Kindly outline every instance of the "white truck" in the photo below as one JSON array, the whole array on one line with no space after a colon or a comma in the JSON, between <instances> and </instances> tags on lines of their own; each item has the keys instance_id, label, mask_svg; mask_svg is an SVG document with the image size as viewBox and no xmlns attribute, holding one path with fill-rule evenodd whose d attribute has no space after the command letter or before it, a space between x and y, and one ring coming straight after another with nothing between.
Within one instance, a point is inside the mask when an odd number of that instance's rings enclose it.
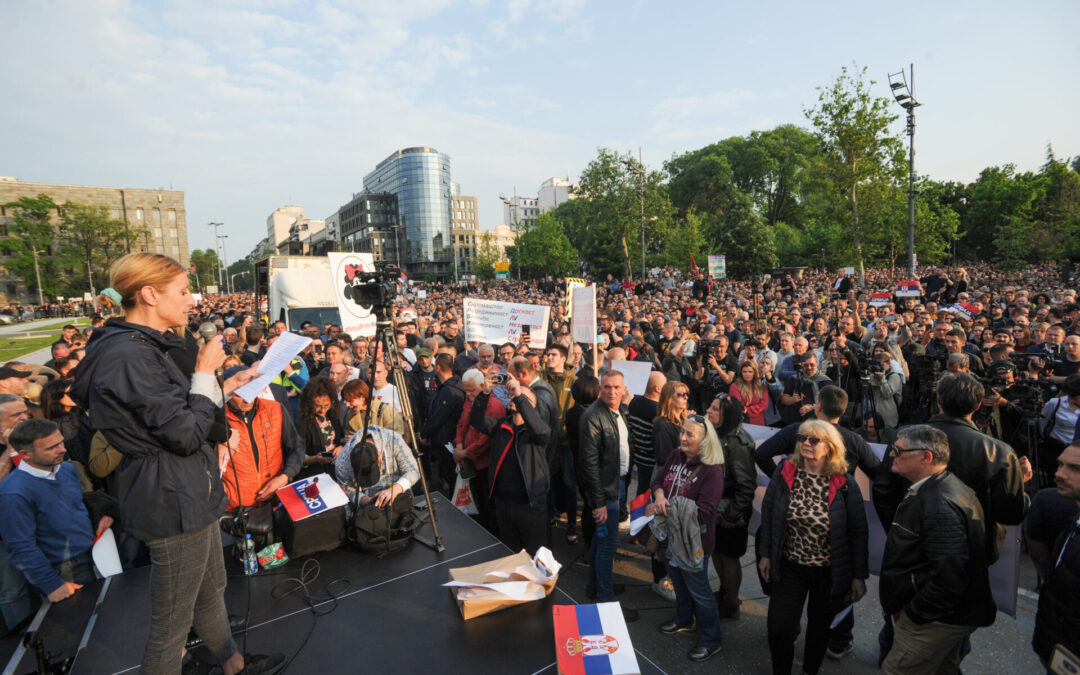
<instances>
[{"instance_id":1,"label":"white truck","mask_svg":"<svg viewBox=\"0 0 1080 675\"><path fill-rule=\"evenodd\" d=\"M270 323L280 320L285 322L288 330L297 332L304 322L312 322L319 326L321 332L325 323L341 325L337 298L331 281L330 264L327 257L291 255L272 255L254 263L256 282L256 306L262 309L264 305Z\"/></svg>"}]
</instances>

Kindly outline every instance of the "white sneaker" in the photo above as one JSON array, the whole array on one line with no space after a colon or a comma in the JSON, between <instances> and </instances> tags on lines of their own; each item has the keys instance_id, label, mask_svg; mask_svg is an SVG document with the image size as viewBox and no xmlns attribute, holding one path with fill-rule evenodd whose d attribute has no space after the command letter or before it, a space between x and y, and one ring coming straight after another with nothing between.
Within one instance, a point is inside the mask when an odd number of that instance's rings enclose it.
<instances>
[{"instance_id":1,"label":"white sneaker","mask_svg":"<svg viewBox=\"0 0 1080 675\"><path fill-rule=\"evenodd\" d=\"M669 577L662 578L662 580L651 585L652 590L663 598L673 603L676 602L676 595L673 587L673 583Z\"/></svg>"}]
</instances>

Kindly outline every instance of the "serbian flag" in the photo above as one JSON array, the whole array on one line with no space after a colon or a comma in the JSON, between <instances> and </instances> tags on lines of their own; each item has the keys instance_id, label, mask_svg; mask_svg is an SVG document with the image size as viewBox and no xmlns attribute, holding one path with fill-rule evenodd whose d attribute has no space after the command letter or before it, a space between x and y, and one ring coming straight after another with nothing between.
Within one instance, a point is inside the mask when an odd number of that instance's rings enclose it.
<instances>
[{"instance_id":1,"label":"serbian flag","mask_svg":"<svg viewBox=\"0 0 1080 675\"><path fill-rule=\"evenodd\" d=\"M641 673L623 617L619 602L606 603L583 605L556 605L552 607L558 671L561 675L624 675Z\"/></svg>"},{"instance_id":2,"label":"serbian flag","mask_svg":"<svg viewBox=\"0 0 1080 675\"><path fill-rule=\"evenodd\" d=\"M899 282L896 294L897 297L919 297L921 294L921 283L917 280L906 280Z\"/></svg>"},{"instance_id":3,"label":"serbian flag","mask_svg":"<svg viewBox=\"0 0 1080 675\"><path fill-rule=\"evenodd\" d=\"M690 254L690 271L692 275L696 276L699 271L699 269L695 261L693 254Z\"/></svg>"},{"instance_id":4,"label":"serbian flag","mask_svg":"<svg viewBox=\"0 0 1080 675\"><path fill-rule=\"evenodd\" d=\"M653 518L650 514L648 517L645 513L647 506L652 503L652 496L651 490L634 498L630 504L630 533L633 537L644 528Z\"/></svg>"},{"instance_id":5,"label":"serbian flag","mask_svg":"<svg viewBox=\"0 0 1080 675\"><path fill-rule=\"evenodd\" d=\"M403 284L407 284L408 280L408 278L404 271L401 271L400 274L399 281Z\"/></svg>"},{"instance_id":6,"label":"serbian flag","mask_svg":"<svg viewBox=\"0 0 1080 675\"><path fill-rule=\"evenodd\" d=\"M887 305L891 301L892 297L890 293L886 292L882 293L871 293L868 304L875 307Z\"/></svg>"},{"instance_id":7,"label":"serbian flag","mask_svg":"<svg viewBox=\"0 0 1080 675\"><path fill-rule=\"evenodd\" d=\"M946 309L948 311L954 314L965 316L968 320L972 320L979 311L977 308L969 303L961 302L962 303L957 303Z\"/></svg>"}]
</instances>

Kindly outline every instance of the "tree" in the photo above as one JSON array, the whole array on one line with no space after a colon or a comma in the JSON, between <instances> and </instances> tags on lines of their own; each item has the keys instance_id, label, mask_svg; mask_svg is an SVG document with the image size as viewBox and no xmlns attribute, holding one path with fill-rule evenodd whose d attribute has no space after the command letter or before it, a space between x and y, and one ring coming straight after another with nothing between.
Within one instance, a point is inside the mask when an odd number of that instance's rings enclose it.
<instances>
[{"instance_id":1,"label":"tree","mask_svg":"<svg viewBox=\"0 0 1080 675\"><path fill-rule=\"evenodd\" d=\"M501 259L499 250L494 241L494 235L490 232L486 232L481 235L476 255L473 262L473 270L479 280L489 280L494 279L495 273L493 264Z\"/></svg>"},{"instance_id":2,"label":"tree","mask_svg":"<svg viewBox=\"0 0 1080 675\"><path fill-rule=\"evenodd\" d=\"M706 261L710 250L706 233L706 224L704 219L692 208L685 217L665 225L659 233L662 244L662 253L655 262L661 265L677 267L689 271L691 257L698 262Z\"/></svg>"},{"instance_id":3,"label":"tree","mask_svg":"<svg viewBox=\"0 0 1080 675\"><path fill-rule=\"evenodd\" d=\"M65 256L70 260L74 273L69 280L69 290L76 292L88 288L93 294L108 285L108 272L113 262L127 252L146 230L127 228L122 221L110 219L106 208L66 202L63 207L63 213L61 229Z\"/></svg>"},{"instance_id":4,"label":"tree","mask_svg":"<svg viewBox=\"0 0 1080 675\"><path fill-rule=\"evenodd\" d=\"M568 276L577 270L578 254L566 236L562 224L550 213L543 213L529 230L519 235L514 245L507 248L507 254L510 259L512 272L516 270L522 278L541 278L549 275L559 277Z\"/></svg>"},{"instance_id":5,"label":"tree","mask_svg":"<svg viewBox=\"0 0 1080 675\"><path fill-rule=\"evenodd\" d=\"M229 274L234 290L241 291L254 290L254 266L247 258L242 258L226 268L226 273Z\"/></svg>"},{"instance_id":6,"label":"tree","mask_svg":"<svg viewBox=\"0 0 1080 675\"><path fill-rule=\"evenodd\" d=\"M0 241L0 249L8 256L4 264L11 272L23 279L26 286L37 291L39 304L44 304L44 293L54 294L59 283L56 267L57 260L52 255L51 244L55 230L51 220L52 214L58 212L58 207L49 195L40 194L36 197L24 197L6 204L5 208L14 210L14 225L8 228L9 236Z\"/></svg>"},{"instance_id":7,"label":"tree","mask_svg":"<svg viewBox=\"0 0 1080 675\"><path fill-rule=\"evenodd\" d=\"M190 261L196 272L192 280L194 285L198 288L202 289L209 285L220 285L220 280L218 275L218 271L220 263L216 252L212 249L204 249L202 250L193 250L190 255ZM222 288L218 292L225 292Z\"/></svg>"},{"instance_id":8,"label":"tree","mask_svg":"<svg viewBox=\"0 0 1080 675\"><path fill-rule=\"evenodd\" d=\"M818 105L804 111L807 118L811 121L823 150L823 162L819 165L825 172L837 192L843 195L849 206L849 226L861 279L865 280L863 224L860 220L859 197L861 189L874 182L899 180L904 156L903 143L888 130L898 116L890 113L890 100L882 97L873 97L870 92L874 82L865 80L866 67L853 76L845 67L830 88L819 88Z\"/></svg>"},{"instance_id":9,"label":"tree","mask_svg":"<svg viewBox=\"0 0 1080 675\"><path fill-rule=\"evenodd\" d=\"M761 274L775 267L778 262L775 250L775 243L772 229L755 209L749 196L741 192L736 192L723 213L712 217L711 228L711 237L716 251L726 256L727 272L729 276L747 276Z\"/></svg>"}]
</instances>

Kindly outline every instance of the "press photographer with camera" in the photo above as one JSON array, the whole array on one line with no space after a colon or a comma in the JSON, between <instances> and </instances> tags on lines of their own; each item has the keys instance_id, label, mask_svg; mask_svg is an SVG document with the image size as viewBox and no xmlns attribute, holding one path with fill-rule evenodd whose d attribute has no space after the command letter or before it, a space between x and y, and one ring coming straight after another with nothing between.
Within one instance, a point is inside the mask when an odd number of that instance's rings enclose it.
<instances>
[{"instance_id":1,"label":"press photographer with camera","mask_svg":"<svg viewBox=\"0 0 1080 675\"><path fill-rule=\"evenodd\" d=\"M867 379L874 408L881 417L886 426L894 429L899 426L899 411L903 398L903 382L901 376L891 366L892 360L891 355L879 348L872 356L868 366Z\"/></svg>"},{"instance_id":2,"label":"press photographer with camera","mask_svg":"<svg viewBox=\"0 0 1080 675\"><path fill-rule=\"evenodd\" d=\"M698 361L698 366L694 372L694 380L697 384L697 390L699 394L699 409L705 410L717 394L728 392L731 385L735 378L738 365L733 354L728 351L729 339L722 334L714 340L701 340L700 345L700 355Z\"/></svg>"},{"instance_id":3,"label":"press photographer with camera","mask_svg":"<svg viewBox=\"0 0 1080 675\"><path fill-rule=\"evenodd\" d=\"M784 384L781 398L780 413L785 424L789 424L810 419L813 414L814 405L819 389L832 383L827 377L817 371L818 359L812 352L807 352L801 357L790 357L798 360L795 369L796 374Z\"/></svg>"}]
</instances>

